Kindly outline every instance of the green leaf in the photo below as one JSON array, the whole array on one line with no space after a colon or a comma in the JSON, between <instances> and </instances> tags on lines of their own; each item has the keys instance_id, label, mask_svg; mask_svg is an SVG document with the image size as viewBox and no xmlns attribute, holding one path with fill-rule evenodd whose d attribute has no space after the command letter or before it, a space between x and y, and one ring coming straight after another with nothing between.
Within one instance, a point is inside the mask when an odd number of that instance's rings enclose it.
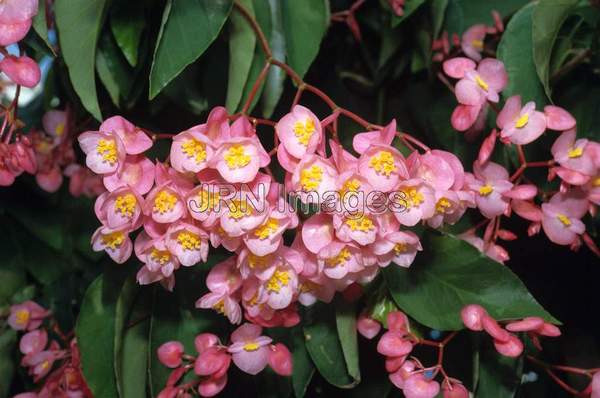
<instances>
[{"instance_id":1,"label":"green leaf","mask_svg":"<svg viewBox=\"0 0 600 398\"><path fill-rule=\"evenodd\" d=\"M107 0L55 0L54 9L62 54L68 69L70 79L74 89L86 110L92 114L98 121L102 119L97 97L95 77L95 54L98 37L104 18Z\"/></svg>"},{"instance_id":2,"label":"green leaf","mask_svg":"<svg viewBox=\"0 0 600 398\"><path fill-rule=\"evenodd\" d=\"M358 345L356 323L356 310L355 306L338 297L335 302L336 312L336 322L337 330L345 360L347 365L348 372L355 380L360 381L361 377L360 375L359 360Z\"/></svg>"},{"instance_id":3,"label":"green leaf","mask_svg":"<svg viewBox=\"0 0 600 398\"><path fill-rule=\"evenodd\" d=\"M234 10L231 15L230 20L230 27L229 50L230 57L229 62L229 73L226 102L226 107L230 113L234 113L239 105L252 64L256 45L256 37L248 22L239 12ZM240 0L240 4L246 8L250 14L254 16L254 9L252 0Z\"/></svg>"},{"instance_id":4,"label":"green leaf","mask_svg":"<svg viewBox=\"0 0 600 398\"><path fill-rule=\"evenodd\" d=\"M233 0L169 0L163 14L162 24L154 54L154 58L150 74L150 85L149 98L153 99L168 83L182 72L184 68L195 61L208 47L216 38L221 30L232 8Z\"/></svg>"},{"instance_id":5,"label":"green leaf","mask_svg":"<svg viewBox=\"0 0 600 398\"><path fill-rule=\"evenodd\" d=\"M358 381L349 374L341 343L337 331L334 311L333 306L321 303L318 303L310 307L305 318L304 334L306 347L309 354L320 374L324 377L326 381L335 386L342 388L351 388L356 385Z\"/></svg>"},{"instance_id":6,"label":"green leaf","mask_svg":"<svg viewBox=\"0 0 600 398\"><path fill-rule=\"evenodd\" d=\"M6 329L0 336L0 396L7 397L9 396L10 387L13 380L13 376L15 368L13 357L13 353L17 340L17 335L15 331L11 329Z\"/></svg>"},{"instance_id":7,"label":"green leaf","mask_svg":"<svg viewBox=\"0 0 600 398\"><path fill-rule=\"evenodd\" d=\"M507 17L529 2L531 0L505 0L494 2L493 7L489 1L473 0L449 0L448 8L447 10L445 27L449 34L455 33L460 35L468 28L476 24L482 24L493 25L494 21L491 13L492 9L498 11L503 18Z\"/></svg>"},{"instance_id":8,"label":"green leaf","mask_svg":"<svg viewBox=\"0 0 600 398\"><path fill-rule=\"evenodd\" d=\"M464 328L459 313L466 304L480 304L496 319L502 320L538 316L550 322L558 322L536 301L516 275L511 272L509 268L492 260L467 243L451 235L436 236L430 233L425 235L422 243L425 250L418 254L414 264L408 269L392 265L386 268L384 272L388 287L394 299L400 308L420 323L434 329L443 330L458 330Z\"/></svg>"},{"instance_id":9,"label":"green leaf","mask_svg":"<svg viewBox=\"0 0 600 398\"><path fill-rule=\"evenodd\" d=\"M296 327L292 332L292 340L291 347L288 347L292 353L293 366L292 383L294 393L296 398L303 398L314 374L315 369L308 352L306 348L304 336L301 327Z\"/></svg>"},{"instance_id":10,"label":"green leaf","mask_svg":"<svg viewBox=\"0 0 600 398\"><path fill-rule=\"evenodd\" d=\"M282 12L288 63L302 78L305 74L319 51L321 41L324 36L329 24L329 0L305 0L301 1L293 0L280 0Z\"/></svg>"},{"instance_id":11,"label":"green leaf","mask_svg":"<svg viewBox=\"0 0 600 398\"><path fill-rule=\"evenodd\" d=\"M579 0L540 0L533 13L533 57L537 73L544 87L546 95L550 98L551 94L549 67L553 49L559 32L561 27L577 4Z\"/></svg>"},{"instance_id":12,"label":"green leaf","mask_svg":"<svg viewBox=\"0 0 600 398\"><path fill-rule=\"evenodd\" d=\"M126 97L130 90L134 80L133 75L133 71L122 54L109 32L105 32L105 34L100 38L96 61L96 66L100 79L106 88L113 103L119 108L122 99Z\"/></svg>"},{"instance_id":13,"label":"green leaf","mask_svg":"<svg viewBox=\"0 0 600 398\"><path fill-rule=\"evenodd\" d=\"M497 58L504 63L509 79L508 85L503 92L503 97L507 98L514 95L521 95L523 103L530 101L535 101L538 109L548 103L544 88L538 77L533 59L532 16L536 4L532 3L519 10L512 18L508 24L500 42L498 46L497 54Z\"/></svg>"},{"instance_id":14,"label":"green leaf","mask_svg":"<svg viewBox=\"0 0 600 398\"><path fill-rule=\"evenodd\" d=\"M114 365L116 313L117 302L125 277L124 268L117 269L115 264L110 264L105 272L101 275L89 286L83 299L75 330L76 335L81 354L82 369L87 383L95 398L113 398L118 396Z\"/></svg>"},{"instance_id":15,"label":"green leaf","mask_svg":"<svg viewBox=\"0 0 600 398\"><path fill-rule=\"evenodd\" d=\"M138 1L120 1L112 8L110 18L110 24L111 30L118 45L125 57L128 63L133 67L137 65L138 59L138 50L140 45L140 41L145 25L145 11L144 2Z\"/></svg>"},{"instance_id":16,"label":"green leaf","mask_svg":"<svg viewBox=\"0 0 600 398\"><path fill-rule=\"evenodd\" d=\"M50 43L48 37L48 33L46 17L46 1L39 1L38 6L38 13L34 17L32 23L32 27L35 32L42 40L47 48L52 54L52 55L56 56L56 52Z\"/></svg>"},{"instance_id":17,"label":"green leaf","mask_svg":"<svg viewBox=\"0 0 600 398\"><path fill-rule=\"evenodd\" d=\"M511 358L500 355L492 346L485 346L477 353L477 376L478 380L476 390L476 397L514 398L521 383L521 377L523 369L523 357L517 358Z\"/></svg>"},{"instance_id":18,"label":"green leaf","mask_svg":"<svg viewBox=\"0 0 600 398\"><path fill-rule=\"evenodd\" d=\"M282 69L277 67L271 67L266 78L264 90L262 97L262 103L263 107L262 111L264 118L270 118L283 92L286 75ZM273 58L285 63L286 47L286 42L282 18L282 8L279 0L269 0L271 15L271 29L269 42Z\"/></svg>"},{"instance_id":19,"label":"green leaf","mask_svg":"<svg viewBox=\"0 0 600 398\"><path fill-rule=\"evenodd\" d=\"M431 5L431 11L433 30L433 37L437 38L441 31L449 1L450 0L432 0Z\"/></svg>"},{"instance_id":20,"label":"green leaf","mask_svg":"<svg viewBox=\"0 0 600 398\"><path fill-rule=\"evenodd\" d=\"M397 26L404 21L411 15L421 6L425 3L425 0L407 0L404 7L404 12L402 16L398 16L393 13L392 18L391 22L393 28Z\"/></svg>"}]
</instances>

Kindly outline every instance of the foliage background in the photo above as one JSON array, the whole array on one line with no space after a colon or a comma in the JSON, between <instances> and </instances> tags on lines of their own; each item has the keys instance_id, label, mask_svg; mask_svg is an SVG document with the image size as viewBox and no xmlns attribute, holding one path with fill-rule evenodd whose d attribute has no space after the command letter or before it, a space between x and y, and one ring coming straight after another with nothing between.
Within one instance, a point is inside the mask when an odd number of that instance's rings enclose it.
<instances>
[{"instance_id":1,"label":"foliage background","mask_svg":"<svg viewBox=\"0 0 600 398\"><path fill-rule=\"evenodd\" d=\"M496 56L505 62L511 81L503 96L518 94L537 102L538 108L553 101L576 115L580 135L600 140L600 10L594 2L567 0L491 0L406 0L405 16L396 18L385 1L370 0L356 13L363 39L358 43L344 23L329 24L330 12L348 9L351 0L243 0L261 25L278 59L285 60L307 80L329 94L337 103L380 125L396 117L400 129L408 131L433 146L455 152L467 166L474 160L479 142L467 142L449 123L455 97L435 78L441 66L431 61L431 43L443 30L459 34L475 23L492 23L491 9L498 10L508 24ZM52 60L41 95L19 114L34 129L47 109L73 104L81 129L94 129L101 118L119 114L150 130L175 133L204 121L210 107L226 104L231 113L240 109L265 60L250 29L232 7L232 0L55 0L57 47L40 12L26 41L27 53ZM84 374L97 397L155 397L168 375L153 353L165 340L182 339L189 350L194 335L204 330L227 332L231 329L221 317L192 308L195 300L203 293L206 271L227 254L212 249L209 263L178 271L176 293L170 294L157 287L140 288L132 281L139 264L134 258L121 267L90 249L89 239L96 226L91 199L70 197L65 187L55 195L42 192L31 178L21 177L13 187L0 190L0 306L4 313L10 304L33 298L52 309L64 330L75 329L83 354ZM306 323L291 330L270 330L294 350L295 374L289 381L267 372L255 378L233 372L225 394L232 396L324 396L399 396L386 379L382 358L376 354L374 342L356 344L353 322L356 309L338 299L333 306L318 305L305 311ZM549 243L544 236L526 237L526 224L514 220L505 227L518 233L522 239L505 244L512 257L507 264L540 304L565 325L562 337L545 345L544 357L550 362L585 367L598 366L599 329L596 315L599 299L600 261L586 250L576 253ZM429 237L424 244L431 253L416 261L414 274L386 272L387 285L397 303L422 325L421 330L457 328L456 291L466 286L481 295L489 288L501 297L492 311L509 311L499 315L544 313L507 268L500 268L451 237ZM465 332L448 348L448 371L477 391L477 397L559 397L565 395L539 370L519 361L500 360L485 342ZM251 114L276 119L287 112L296 89L279 69L272 69ZM0 397L31 388L29 378L19 369L15 333L4 327L0 335ZM392 305L382 278L372 287L375 309L384 311ZM552 140L544 139L528 149L528 158L546 160ZM444 292L418 268L449 277L456 287ZM329 109L308 94L301 101L323 117ZM359 127L348 122L340 124L340 136L347 145ZM427 315L433 304L426 299L431 291L438 293L437 316ZM582 51L588 51L587 61L570 68L565 66ZM536 370L539 381L520 385L521 375ZM467 217L449 233L465 230L478 219ZM258 131L266 147L270 149L272 130ZM152 155L164 160L168 147L157 145ZM498 157L514 164L515 154L506 149ZM599 218L588 228L597 241ZM305 345L304 333L316 337ZM542 184L545 176L532 174ZM348 391L337 388L357 385ZM479 276L481 268L492 270Z\"/></svg>"}]
</instances>

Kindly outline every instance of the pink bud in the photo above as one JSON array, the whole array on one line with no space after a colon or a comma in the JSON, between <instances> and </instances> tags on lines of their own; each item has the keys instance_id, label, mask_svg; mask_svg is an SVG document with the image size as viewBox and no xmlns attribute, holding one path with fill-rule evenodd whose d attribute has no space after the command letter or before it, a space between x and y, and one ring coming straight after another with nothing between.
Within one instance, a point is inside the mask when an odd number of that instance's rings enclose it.
<instances>
[{"instance_id":1,"label":"pink bud","mask_svg":"<svg viewBox=\"0 0 600 398\"><path fill-rule=\"evenodd\" d=\"M158 348L158 357L160 362L164 365L170 368L175 368L181 365L182 360L182 356L184 352L184 347L180 342L176 341L170 341L165 343Z\"/></svg>"},{"instance_id":2,"label":"pink bud","mask_svg":"<svg viewBox=\"0 0 600 398\"><path fill-rule=\"evenodd\" d=\"M533 222L535 223L531 223L528 228L528 236L533 236L539 233L541 229L541 223L537 222Z\"/></svg>"},{"instance_id":3,"label":"pink bud","mask_svg":"<svg viewBox=\"0 0 600 398\"><path fill-rule=\"evenodd\" d=\"M220 339L215 335L210 333L203 333L196 336L194 340L194 344L196 349L199 354L201 354L208 348L217 345Z\"/></svg>"},{"instance_id":4,"label":"pink bud","mask_svg":"<svg viewBox=\"0 0 600 398\"><path fill-rule=\"evenodd\" d=\"M514 187L508 191L503 193L503 196L513 199L524 200L530 200L534 198L537 194L537 187L533 185L529 184L519 185Z\"/></svg>"},{"instance_id":5,"label":"pink bud","mask_svg":"<svg viewBox=\"0 0 600 398\"><path fill-rule=\"evenodd\" d=\"M523 351L523 344L515 335L509 334L509 338L504 342L499 341L494 339L494 345L497 351L501 354L505 356L512 357L518 357Z\"/></svg>"},{"instance_id":6,"label":"pink bud","mask_svg":"<svg viewBox=\"0 0 600 398\"><path fill-rule=\"evenodd\" d=\"M158 398L174 398L178 395L179 389L175 387L169 386L160 391L160 392L157 397Z\"/></svg>"},{"instance_id":7,"label":"pink bud","mask_svg":"<svg viewBox=\"0 0 600 398\"><path fill-rule=\"evenodd\" d=\"M512 241L517 239L517 235L510 231L505 229L502 229L498 230L498 235L500 239L507 241Z\"/></svg>"},{"instance_id":8,"label":"pink bud","mask_svg":"<svg viewBox=\"0 0 600 398\"><path fill-rule=\"evenodd\" d=\"M451 77L457 79L462 79L467 71L475 70L476 66L475 62L469 58L463 57L457 57L448 60L443 63L443 69L446 74Z\"/></svg>"},{"instance_id":9,"label":"pink bud","mask_svg":"<svg viewBox=\"0 0 600 398\"><path fill-rule=\"evenodd\" d=\"M481 105L470 106L472 105L463 105L461 104L456 107L451 116L451 126L458 131L462 132L468 130L474 124L481 109Z\"/></svg>"},{"instance_id":10,"label":"pink bud","mask_svg":"<svg viewBox=\"0 0 600 398\"><path fill-rule=\"evenodd\" d=\"M430 380L424 377L423 374L418 373L410 376L404 381L404 385L403 392L406 398L433 398L439 393L440 389L439 383L433 380Z\"/></svg>"},{"instance_id":11,"label":"pink bud","mask_svg":"<svg viewBox=\"0 0 600 398\"><path fill-rule=\"evenodd\" d=\"M479 163L483 164L487 162L494 150L497 137L497 132L494 128L488 137L486 137L482 143L479 153L478 158Z\"/></svg>"},{"instance_id":12,"label":"pink bud","mask_svg":"<svg viewBox=\"0 0 600 398\"><path fill-rule=\"evenodd\" d=\"M549 323L544 323L542 327L536 331L541 335L551 337L557 337L561 335L561 333L560 329L556 326Z\"/></svg>"},{"instance_id":13,"label":"pink bud","mask_svg":"<svg viewBox=\"0 0 600 398\"><path fill-rule=\"evenodd\" d=\"M389 373L393 373L397 371L405 363L407 356L405 355L406 356L394 357L386 357L385 362L385 367L387 372Z\"/></svg>"},{"instance_id":14,"label":"pink bud","mask_svg":"<svg viewBox=\"0 0 600 398\"><path fill-rule=\"evenodd\" d=\"M62 185L63 179L60 168L56 165L45 172L38 172L36 175L36 181L40 187L46 192L53 193L57 191L60 187Z\"/></svg>"},{"instance_id":15,"label":"pink bud","mask_svg":"<svg viewBox=\"0 0 600 398\"><path fill-rule=\"evenodd\" d=\"M0 61L0 70L6 74L14 83L25 87L32 88L37 85L41 77L41 72L39 67L34 60L26 56L17 57L10 55Z\"/></svg>"},{"instance_id":16,"label":"pink bud","mask_svg":"<svg viewBox=\"0 0 600 398\"><path fill-rule=\"evenodd\" d=\"M443 398L469 398L469 392L464 385L457 383L453 383L449 386L444 384L443 389Z\"/></svg>"},{"instance_id":17,"label":"pink bud","mask_svg":"<svg viewBox=\"0 0 600 398\"><path fill-rule=\"evenodd\" d=\"M227 352L218 347L209 347L199 355L195 362L194 371L197 375L204 376L208 376L217 373L222 373L222 369L224 368L228 369L231 358Z\"/></svg>"},{"instance_id":18,"label":"pink bud","mask_svg":"<svg viewBox=\"0 0 600 398\"><path fill-rule=\"evenodd\" d=\"M404 383L406 379L410 376L416 367L414 362L410 360L407 360L394 372L389 375L390 380L397 388L402 389L404 388Z\"/></svg>"},{"instance_id":19,"label":"pink bud","mask_svg":"<svg viewBox=\"0 0 600 398\"><path fill-rule=\"evenodd\" d=\"M503 342L509 341L510 334L497 323L495 319L487 315L482 318L482 324L485 331L492 337L496 340Z\"/></svg>"},{"instance_id":20,"label":"pink bud","mask_svg":"<svg viewBox=\"0 0 600 398\"><path fill-rule=\"evenodd\" d=\"M494 21L496 29L499 32L503 32L504 30L504 25L502 19L502 18L499 12L495 10L492 10L492 14Z\"/></svg>"},{"instance_id":21,"label":"pink bud","mask_svg":"<svg viewBox=\"0 0 600 398\"><path fill-rule=\"evenodd\" d=\"M543 326L544 322L542 318L536 317L527 317L522 320L513 322L506 325L506 330L513 332L523 332L535 330Z\"/></svg>"},{"instance_id":22,"label":"pink bud","mask_svg":"<svg viewBox=\"0 0 600 398\"><path fill-rule=\"evenodd\" d=\"M221 377L217 378L211 377L207 379L201 381L198 388L198 392L201 397L212 397L218 394L223 390L227 383L227 376L226 374Z\"/></svg>"},{"instance_id":23,"label":"pink bud","mask_svg":"<svg viewBox=\"0 0 600 398\"><path fill-rule=\"evenodd\" d=\"M16 142L14 145L15 153L19 162L20 167L26 171L31 174L35 174L37 167L37 163L36 159L35 154L31 145L27 145L26 141L22 140L21 142Z\"/></svg>"},{"instance_id":24,"label":"pink bud","mask_svg":"<svg viewBox=\"0 0 600 398\"><path fill-rule=\"evenodd\" d=\"M270 367L272 368L274 372L281 376L291 376L293 369L292 355L288 349L285 345L281 343L276 344L271 346L268 362Z\"/></svg>"},{"instance_id":25,"label":"pink bud","mask_svg":"<svg viewBox=\"0 0 600 398\"><path fill-rule=\"evenodd\" d=\"M381 354L386 356L395 357L403 356L409 354L412 350L413 346L411 342L403 338L403 334L399 332L395 331L389 331L384 333L380 339L377 346L377 351Z\"/></svg>"},{"instance_id":26,"label":"pink bud","mask_svg":"<svg viewBox=\"0 0 600 398\"><path fill-rule=\"evenodd\" d=\"M167 386L172 386L176 385L183 375L185 375L188 370L185 366L184 368L183 366L181 367L175 368L170 374L167 380Z\"/></svg>"},{"instance_id":27,"label":"pink bud","mask_svg":"<svg viewBox=\"0 0 600 398\"><path fill-rule=\"evenodd\" d=\"M409 327L408 318L403 312L399 311L395 311L388 313L386 318L389 330L394 331L405 333L407 332Z\"/></svg>"},{"instance_id":28,"label":"pink bud","mask_svg":"<svg viewBox=\"0 0 600 398\"><path fill-rule=\"evenodd\" d=\"M461 317L463 322L468 329L475 331L483 331L482 318L487 315L487 311L481 306L476 304L471 304L464 307L461 311Z\"/></svg>"},{"instance_id":29,"label":"pink bud","mask_svg":"<svg viewBox=\"0 0 600 398\"><path fill-rule=\"evenodd\" d=\"M372 339L378 334L381 329L381 324L375 320L367 316L364 312L359 315L357 322L357 329L360 334L364 337L368 339Z\"/></svg>"},{"instance_id":30,"label":"pink bud","mask_svg":"<svg viewBox=\"0 0 600 398\"><path fill-rule=\"evenodd\" d=\"M568 112L562 108L557 106L549 105L544 108L544 113L546 117L547 127L550 129L558 131L564 131L572 129L576 126L576 121L574 117Z\"/></svg>"},{"instance_id":31,"label":"pink bud","mask_svg":"<svg viewBox=\"0 0 600 398\"><path fill-rule=\"evenodd\" d=\"M21 339L19 345L20 350L24 355L28 355L35 354L41 352L45 348L48 341L47 334L44 329L39 329L26 333Z\"/></svg>"}]
</instances>

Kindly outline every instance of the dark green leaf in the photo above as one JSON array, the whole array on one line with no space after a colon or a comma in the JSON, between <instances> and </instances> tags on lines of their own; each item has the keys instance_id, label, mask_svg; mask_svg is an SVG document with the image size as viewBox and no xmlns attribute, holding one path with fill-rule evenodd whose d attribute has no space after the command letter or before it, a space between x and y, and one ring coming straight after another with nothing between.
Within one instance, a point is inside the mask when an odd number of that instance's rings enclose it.
<instances>
[{"instance_id":1,"label":"dark green leaf","mask_svg":"<svg viewBox=\"0 0 600 398\"><path fill-rule=\"evenodd\" d=\"M232 8L233 0L169 0L164 12L161 29L154 54L154 58L150 74L150 99L154 98L171 80L181 73L184 68L196 60L208 47L214 41L221 30Z\"/></svg>"},{"instance_id":2,"label":"dark green leaf","mask_svg":"<svg viewBox=\"0 0 600 398\"><path fill-rule=\"evenodd\" d=\"M287 347L292 351L293 368L292 381L293 390L296 398L303 398L315 372L315 368L311 360L305 344L304 335L301 328L297 326L292 333L292 342L291 347Z\"/></svg>"},{"instance_id":3,"label":"dark green leaf","mask_svg":"<svg viewBox=\"0 0 600 398\"><path fill-rule=\"evenodd\" d=\"M406 0L404 8L404 12L402 16L398 16L394 14L392 17L392 28L397 26L404 21L411 15L421 6L425 3L425 0Z\"/></svg>"},{"instance_id":4,"label":"dark green leaf","mask_svg":"<svg viewBox=\"0 0 600 398\"><path fill-rule=\"evenodd\" d=\"M56 0L54 7L60 42L61 52L67 66L71 82L85 109L93 115L98 120L102 119L100 108L98 104L94 71L96 47L99 33L104 17L107 0Z\"/></svg>"},{"instance_id":5,"label":"dark green leaf","mask_svg":"<svg viewBox=\"0 0 600 398\"><path fill-rule=\"evenodd\" d=\"M491 13L492 9L498 11L503 18L507 17L531 0L504 0L496 2L492 6L488 1L474 0L449 0L448 9L447 8L445 28L450 34L454 33L461 34L470 27L476 24L482 24L493 25L494 23Z\"/></svg>"},{"instance_id":6,"label":"dark green leaf","mask_svg":"<svg viewBox=\"0 0 600 398\"><path fill-rule=\"evenodd\" d=\"M284 83L286 76L285 72L281 68L275 67L271 67L268 73L265 83L264 91L262 96L263 114L264 118L270 118L283 92ZM286 42L284 34L284 29L282 21L282 10L280 0L269 0L271 15L271 30L269 43L272 51L273 58L285 63L286 47Z\"/></svg>"},{"instance_id":7,"label":"dark green leaf","mask_svg":"<svg viewBox=\"0 0 600 398\"><path fill-rule=\"evenodd\" d=\"M418 254L414 264L408 269L395 266L387 267L384 272L389 289L398 306L419 322L429 327L440 330L457 330L464 328L459 313L465 305L475 303L484 306L493 318L500 320L522 318L528 316L539 316L551 322L557 322L532 296L520 280L505 266L492 260L467 243L451 235L435 236L432 233L425 235L423 242L424 251Z\"/></svg>"},{"instance_id":8,"label":"dark green leaf","mask_svg":"<svg viewBox=\"0 0 600 398\"><path fill-rule=\"evenodd\" d=\"M358 347L356 323L356 310L355 306L338 297L335 303L336 309L336 322L337 330L345 360L348 368L348 372L355 380L360 381L361 377L360 375Z\"/></svg>"},{"instance_id":9,"label":"dark green leaf","mask_svg":"<svg viewBox=\"0 0 600 398\"><path fill-rule=\"evenodd\" d=\"M128 62L132 66L136 66L138 61L138 50L140 45L140 41L145 25L144 2L138 1L123 1L118 3L112 8L110 18L110 24L111 30L118 45Z\"/></svg>"},{"instance_id":10,"label":"dark green leaf","mask_svg":"<svg viewBox=\"0 0 600 398\"><path fill-rule=\"evenodd\" d=\"M55 57L56 55L54 49L50 43L48 37L48 32L46 16L46 1L39 1L38 6L38 12L33 19L32 24L33 29L36 33L42 40L47 48Z\"/></svg>"},{"instance_id":11,"label":"dark green leaf","mask_svg":"<svg viewBox=\"0 0 600 398\"><path fill-rule=\"evenodd\" d=\"M229 58L229 73L226 102L226 107L230 113L234 113L239 105L248 76L251 68L255 50L256 42L256 36L248 22L239 12L234 10L230 18ZM254 14L254 9L252 0L241 0L240 4L244 6L252 16Z\"/></svg>"},{"instance_id":12,"label":"dark green leaf","mask_svg":"<svg viewBox=\"0 0 600 398\"><path fill-rule=\"evenodd\" d=\"M96 66L100 79L107 90L114 104L118 107L122 99L127 96L133 82L133 71L127 62L110 34L107 32L100 38L96 61Z\"/></svg>"},{"instance_id":13,"label":"dark green leaf","mask_svg":"<svg viewBox=\"0 0 600 398\"><path fill-rule=\"evenodd\" d=\"M523 103L530 101L535 101L538 108L548 103L546 94L537 74L533 59L532 24L532 14L537 4L533 3L526 6L517 12L509 22L498 46L497 55L498 59L503 61L508 74L509 80L507 87L502 93L505 98L515 95L521 95Z\"/></svg>"},{"instance_id":14,"label":"dark green leaf","mask_svg":"<svg viewBox=\"0 0 600 398\"><path fill-rule=\"evenodd\" d=\"M431 10L433 30L433 37L437 38L440 33L441 29L443 25L446 12L448 6L449 0L432 0L431 5Z\"/></svg>"},{"instance_id":15,"label":"dark green leaf","mask_svg":"<svg viewBox=\"0 0 600 398\"><path fill-rule=\"evenodd\" d=\"M117 264L110 264L105 272L90 285L84 297L75 331L81 354L82 369L87 383L96 398L113 398L118 396L114 365L116 313L117 302L125 277L124 268L116 269Z\"/></svg>"},{"instance_id":16,"label":"dark green leaf","mask_svg":"<svg viewBox=\"0 0 600 398\"><path fill-rule=\"evenodd\" d=\"M9 391L15 368L13 357L13 351L15 347L17 339L17 336L15 331L11 329L6 329L0 336L0 396L6 397L9 396Z\"/></svg>"},{"instance_id":17,"label":"dark green leaf","mask_svg":"<svg viewBox=\"0 0 600 398\"><path fill-rule=\"evenodd\" d=\"M334 311L333 306L320 303L309 308L305 321L304 332L306 348L320 374L324 377L326 381L335 386L342 388L350 388L356 385L357 381L349 374L340 340L337 331Z\"/></svg>"},{"instance_id":18,"label":"dark green leaf","mask_svg":"<svg viewBox=\"0 0 600 398\"><path fill-rule=\"evenodd\" d=\"M537 73L544 86L546 95L550 98L551 94L549 66L554 45L561 27L577 4L579 0L540 0L533 13L533 26L532 30L533 40L533 53L534 61Z\"/></svg>"},{"instance_id":19,"label":"dark green leaf","mask_svg":"<svg viewBox=\"0 0 600 398\"><path fill-rule=\"evenodd\" d=\"M329 0L306 0L302 1L292 0L281 0L281 5L283 20L283 24L285 31L285 41L287 49L287 56L288 64L302 77L307 72L309 67L319 51L320 45L329 24Z\"/></svg>"},{"instance_id":20,"label":"dark green leaf","mask_svg":"<svg viewBox=\"0 0 600 398\"><path fill-rule=\"evenodd\" d=\"M476 397L511 398L515 397L517 390L521 383L521 376L523 369L523 357L517 358L511 358L500 355L492 346L485 346L478 353L476 362L478 379L476 393Z\"/></svg>"}]
</instances>

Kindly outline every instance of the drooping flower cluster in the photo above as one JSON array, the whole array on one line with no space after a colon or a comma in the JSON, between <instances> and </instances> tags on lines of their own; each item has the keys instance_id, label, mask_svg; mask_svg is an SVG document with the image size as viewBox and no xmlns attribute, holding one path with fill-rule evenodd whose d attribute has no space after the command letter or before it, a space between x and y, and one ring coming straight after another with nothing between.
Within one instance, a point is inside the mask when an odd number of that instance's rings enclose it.
<instances>
[{"instance_id":1,"label":"drooping flower cluster","mask_svg":"<svg viewBox=\"0 0 600 398\"><path fill-rule=\"evenodd\" d=\"M66 337L53 321L52 333L58 336L61 340L55 339L50 341L48 331L43 325L44 320L51 316L49 311L32 301L27 301L23 303L11 306L8 323L14 330L26 332L21 338L19 344L19 350L23 355L21 366L27 368L29 375L33 377L33 382L37 384L43 380L42 386L35 392L29 392L18 394L14 398L37 398L72 397L91 398L92 394L89 390L81 372L79 350L75 339Z\"/></svg>"},{"instance_id":2,"label":"drooping flower cluster","mask_svg":"<svg viewBox=\"0 0 600 398\"><path fill-rule=\"evenodd\" d=\"M213 397L223 390L227 383L227 373L232 361L241 370L252 375L259 374L268 364L276 374L289 377L292 373L292 361L291 354L285 345L280 343L272 344L272 339L262 335L262 327L253 324L245 323L236 329L230 336L231 344L228 346L222 345L216 335L208 333L200 334L193 340L198 356L185 355L183 345L177 341L166 342L158 348L158 357L162 364L173 369L165 387L159 394L159 398L172 398L196 390L201 397ZM190 382L178 385L187 372L192 370L199 377Z\"/></svg>"}]
</instances>

